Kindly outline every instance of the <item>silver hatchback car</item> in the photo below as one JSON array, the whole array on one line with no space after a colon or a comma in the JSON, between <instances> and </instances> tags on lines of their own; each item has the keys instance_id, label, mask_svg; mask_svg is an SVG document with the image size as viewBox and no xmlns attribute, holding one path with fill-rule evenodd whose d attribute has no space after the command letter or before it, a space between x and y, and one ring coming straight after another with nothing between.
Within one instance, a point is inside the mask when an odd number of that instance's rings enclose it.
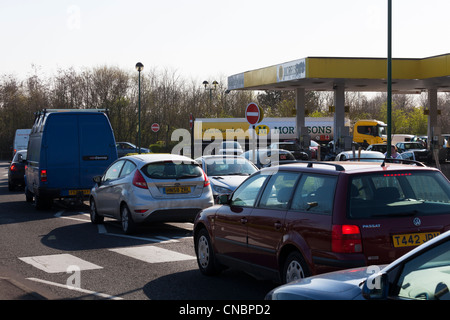
<instances>
[{"instance_id":1,"label":"silver hatchback car","mask_svg":"<svg viewBox=\"0 0 450 320\"><path fill-rule=\"evenodd\" d=\"M92 223L96 224L103 223L105 216L120 220L122 224L123 231L128 234L133 232L138 223L154 221L173 222L180 222L193 221L196 215L200 210L213 205L214 201L209 179L199 165L193 160L184 156L168 154L142 154L123 157L113 162L103 175L94 177L95 184L90 194L90 214Z\"/></svg>"}]
</instances>

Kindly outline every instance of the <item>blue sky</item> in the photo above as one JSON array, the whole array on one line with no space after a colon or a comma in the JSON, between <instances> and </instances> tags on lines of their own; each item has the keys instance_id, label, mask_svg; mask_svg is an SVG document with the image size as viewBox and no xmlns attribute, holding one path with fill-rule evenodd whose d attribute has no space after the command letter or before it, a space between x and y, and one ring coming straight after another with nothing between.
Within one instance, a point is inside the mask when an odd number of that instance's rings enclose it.
<instances>
[{"instance_id":1,"label":"blue sky","mask_svg":"<svg viewBox=\"0 0 450 320\"><path fill-rule=\"evenodd\" d=\"M59 69L73 67L78 70L107 65L133 70L136 62L141 61L145 66L144 72L153 68L174 71L185 79L208 80L310 56L349 57L387 57L387 0L280 0L276 1L256 0L231 0L223 1L189 0L89 0L16 0L0 0L0 42L2 50L0 62L0 75L13 74L22 79L33 73L32 65L36 66L40 73L52 75ZM393 0L393 56L399 58L422 58L450 52L448 15L450 11L450 0Z\"/></svg>"}]
</instances>

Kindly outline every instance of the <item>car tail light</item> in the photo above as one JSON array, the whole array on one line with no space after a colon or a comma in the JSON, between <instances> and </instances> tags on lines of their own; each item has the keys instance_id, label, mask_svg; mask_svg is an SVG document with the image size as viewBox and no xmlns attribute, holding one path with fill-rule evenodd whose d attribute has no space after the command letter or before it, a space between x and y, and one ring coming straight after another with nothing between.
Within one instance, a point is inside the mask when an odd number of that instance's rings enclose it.
<instances>
[{"instance_id":1,"label":"car tail light","mask_svg":"<svg viewBox=\"0 0 450 320\"><path fill-rule=\"evenodd\" d=\"M332 225L332 251L339 253L355 253L362 252L362 243L360 230L358 226L354 225Z\"/></svg>"},{"instance_id":2,"label":"car tail light","mask_svg":"<svg viewBox=\"0 0 450 320\"><path fill-rule=\"evenodd\" d=\"M136 171L133 178L132 184L137 187L140 188L144 189L148 189L147 183L142 175L139 170L136 170Z\"/></svg>"},{"instance_id":3,"label":"car tail light","mask_svg":"<svg viewBox=\"0 0 450 320\"><path fill-rule=\"evenodd\" d=\"M205 172L202 170L203 171L204 181L204 187L206 187L210 185L210 181Z\"/></svg>"},{"instance_id":4,"label":"car tail light","mask_svg":"<svg viewBox=\"0 0 450 320\"><path fill-rule=\"evenodd\" d=\"M40 171L40 178L41 182L46 182L47 180L47 170L44 169Z\"/></svg>"},{"instance_id":5,"label":"car tail light","mask_svg":"<svg viewBox=\"0 0 450 320\"><path fill-rule=\"evenodd\" d=\"M11 164L10 169L12 171L16 171L17 168L16 168L15 164Z\"/></svg>"}]
</instances>

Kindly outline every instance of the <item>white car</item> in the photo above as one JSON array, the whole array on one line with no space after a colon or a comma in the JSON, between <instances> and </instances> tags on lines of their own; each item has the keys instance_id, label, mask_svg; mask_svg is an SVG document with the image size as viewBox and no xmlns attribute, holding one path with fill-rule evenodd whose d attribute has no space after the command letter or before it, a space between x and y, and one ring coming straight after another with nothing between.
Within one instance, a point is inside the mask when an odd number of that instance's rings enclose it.
<instances>
[{"instance_id":1,"label":"white car","mask_svg":"<svg viewBox=\"0 0 450 320\"><path fill-rule=\"evenodd\" d=\"M217 199L218 196L222 194L230 194L245 180L252 174L259 169L250 161L240 156L222 155L212 155L210 156L203 156L196 159L196 161L200 164L210 180L214 198Z\"/></svg>"},{"instance_id":2,"label":"white car","mask_svg":"<svg viewBox=\"0 0 450 320\"><path fill-rule=\"evenodd\" d=\"M239 142L235 141L223 141L220 147L218 154L223 155L239 155L243 153L244 152Z\"/></svg>"},{"instance_id":3,"label":"white car","mask_svg":"<svg viewBox=\"0 0 450 320\"><path fill-rule=\"evenodd\" d=\"M344 161L352 159L353 160L363 159L364 161L377 162L382 162L385 158L384 154L380 152L376 151L370 151L362 150L360 151L344 151L340 153L336 156L335 161Z\"/></svg>"},{"instance_id":4,"label":"white car","mask_svg":"<svg viewBox=\"0 0 450 320\"><path fill-rule=\"evenodd\" d=\"M121 220L123 231L128 234L133 232L138 223L155 221L172 222L192 222L199 211L214 204L213 196L210 181L197 162L187 157L169 154L141 154L139 155L125 156L113 162L103 175L94 177L95 185L91 190L90 201L90 213L92 224L103 223L105 216Z\"/></svg>"}]
</instances>

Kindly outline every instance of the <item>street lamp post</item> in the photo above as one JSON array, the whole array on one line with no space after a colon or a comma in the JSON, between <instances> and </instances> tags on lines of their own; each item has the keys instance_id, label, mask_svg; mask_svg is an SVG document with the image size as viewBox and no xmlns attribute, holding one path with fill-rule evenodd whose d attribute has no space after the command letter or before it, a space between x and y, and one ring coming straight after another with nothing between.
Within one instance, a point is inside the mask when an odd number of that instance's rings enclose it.
<instances>
[{"instance_id":1,"label":"street lamp post","mask_svg":"<svg viewBox=\"0 0 450 320\"><path fill-rule=\"evenodd\" d=\"M219 83L217 81L213 81L212 85L213 87L210 86L208 89L209 82L205 80L202 84L204 85L205 89L205 90L209 90L209 98L210 106L211 108L212 96L212 91L215 90L216 90L217 86Z\"/></svg>"},{"instance_id":2,"label":"street lamp post","mask_svg":"<svg viewBox=\"0 0 450 320\"><path fill-rule=\"evenodd\" d=\"M144 65L140 62L138 62L135 67L137 68L135 69L139 72L138 95L138 152L140 155L141 151L141 72L144 68Z\"/></svg>"}]
</instances>

